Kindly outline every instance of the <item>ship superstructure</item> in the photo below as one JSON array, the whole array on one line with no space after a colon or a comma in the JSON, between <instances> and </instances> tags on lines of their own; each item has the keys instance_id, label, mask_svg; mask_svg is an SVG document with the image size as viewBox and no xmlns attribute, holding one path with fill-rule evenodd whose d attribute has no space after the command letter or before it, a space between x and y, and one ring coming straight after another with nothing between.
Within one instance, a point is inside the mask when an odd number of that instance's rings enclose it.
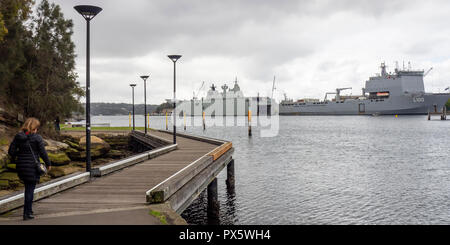
<instances>
[{"instance_id":1,"label":"ship superstructure","mask_svg":"<svg viewBox=\"0 0 450 245\"><path fill-rule=\"evenodd\" d=\"M247 116L250 109L254 115L263 114L270 114L271 108L271 99L268 97L245 97L240 87L236 77L233 88L229 88L227 84L223 84L221 87L221 92L213 83L207 92L206 97L199 99L195 96L190 100L182 100L177 102L177 111L184 113L188 116L202 116L204 111L207 116Z\"/></svg>"}]
</instances>

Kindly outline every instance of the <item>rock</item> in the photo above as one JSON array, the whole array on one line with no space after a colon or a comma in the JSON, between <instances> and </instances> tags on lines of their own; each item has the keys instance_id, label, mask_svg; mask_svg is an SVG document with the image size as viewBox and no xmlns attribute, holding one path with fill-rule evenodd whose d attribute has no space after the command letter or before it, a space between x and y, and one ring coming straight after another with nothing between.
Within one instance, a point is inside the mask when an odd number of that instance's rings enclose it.
<instances>
[{"instance_id":1,"label":"rock","mask_svg":"<svg viewBox=\"0 0 450 245\"><path fill-rule=\"evenodd\" d=\"M2 152L4 151L0 150L0 168L5 167L10 163L10 158L8 154L6 153L8 152Z\"/></svg>"},{"instance_id":2,"label":"rock","mask_svg":"<svg viewBox=\"0 0 450 245\"><path fill-rule=\"evenodd\" d=\"M46 146L46 150L49 149L53 150L54 152L59 151L63 151L70 146L68 144L53 140L49 139L44 139L44 142Z\"/></svg>"},{"instance_id":3,"label":"rock","mask_svg":"<svg viewBox=\"0 0 450 245\"><path fill-rule=\"evenodd\" d=\"M17 173L11 172L4 172L0 174L0 185L2 189L13 189L23 185L18 176Z\"/></svg>"},{"instance_id":4,"label":"rock","mask_svg":"<svg viewBox=\"0 0 450 245\"><path fill-rule=\"evenodd\" d=\"M115 159L119 159L125 157L125 155L122 151L116 150L111 150L104 156L106 157Z\"/></svg>"},{"instance_id":5,"label":"rock","mask_svg":"<svg viewBox=\"0 0 450 245\"><path fill-rule=\"evenodd\" d=\"M16 164L14 164L10 163L12 164L7 164L7 166L6 166L8 170L12 171L16 171Z\"/></svg>"},{"instance_id":6,"label":"rock","mask_svg":"<svg viewBox=\"0 0 450 245\"><path fill-rule=\"evenodd\" d=\"M102 156L109 152L110 149L110 145L100 138L95 136L91 136L91 157L93 158L97 158ZM79 145L84 151L82 152L85 152L86 146L86 137L84 136L80 138ZM85 159L85 155L84 153L84 157Z\"/></svg>"},{"instance_id":7,"label":"rock","mask_svg":"<svg viewBox=\"0 0 450 245\"><path fill-rule=\"evenodd\" d=\"M86 152L84 151L80 151L76 149L72 148L68 148L67 150L66 148L66 153L72 161L73 160L84 160L86 157Z\"/></svg>"},{"instance_id":8,"label":"rock","mask_svg":"<svg viewBox=\"0 0 450 245\"><path fill-rule=\"evenodd\" d=\"M61 177L66 175L63 168L61 167L52 167L50 171L49 170L48 175L52 177L52 178L56 178Z\"/></svg>"},{"instance_id":9,"label":"rock","mask_svg":"<svg viewBox=\"0 0 450 245\"><path fill-rule=\"evenodd\" d=\"M49 146L45 146L45 149L47 153L52 153L54 154L60 152L60 151L57 147Z\"/></svg>"},{"instance_id":10,"label":"rock","mask_svg":"<svg viewBox=\"0 0 450 245\"><path fill-rule=\"evenodd\" d=\"M56 166L60 166L69 164L71 160L64 152L59 152L61 153L48 153L48 156L52 164L52 165Z\"/></svg>"},{"instance_id":11,"label":"rock","mask_svg":"<svg viewBox=\"0 0 450 245\"><path fill-rule=\"evenodd\" d=\"M75 149L79 149L80 147L78 144L66 139L62 141L65 143L70 147Z\"/></svg>"}]
</instances>

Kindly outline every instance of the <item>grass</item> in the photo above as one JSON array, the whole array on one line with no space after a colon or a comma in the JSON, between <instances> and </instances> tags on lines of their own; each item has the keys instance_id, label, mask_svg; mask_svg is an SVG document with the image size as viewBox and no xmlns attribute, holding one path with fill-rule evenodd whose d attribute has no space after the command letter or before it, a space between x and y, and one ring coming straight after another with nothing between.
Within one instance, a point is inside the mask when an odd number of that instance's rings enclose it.
<instances>
[{"instance_id":1,"label":"grass","mask_svg":"<svg viewBox=\"0 0 450 245\"><path fill-rule=\"evenodd\" d=\"M150 210L149 214L159 219L162 224L167 225L167 222L166 217L159 212L158 211Z\"/></svg>"}]
</instances>

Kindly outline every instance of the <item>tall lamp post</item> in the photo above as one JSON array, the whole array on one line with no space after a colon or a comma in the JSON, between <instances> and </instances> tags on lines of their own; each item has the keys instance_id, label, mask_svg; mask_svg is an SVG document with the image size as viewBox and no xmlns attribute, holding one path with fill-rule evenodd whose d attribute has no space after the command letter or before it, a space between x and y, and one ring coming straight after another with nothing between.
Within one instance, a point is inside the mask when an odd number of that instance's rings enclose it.
<instances>
[{"instance_id":1,"label":"tall lamp post","mask_svg":"<svg viewBox=\"0 0 450 245\"><path fill-rule=\"evenodd\" d=\"M132 102L133 118L133 132L135 129L135 113L134 98L134 89L136 85L137 84L130 84L130 85L132 89Z\"/></svg>"},{"instance_id":2,"label":"tall lamp post","mask_svg":"<svg viewBox=\"0 0 450 245\"><path fill-rule=\"evenodd\" d=\"M144 83L144 113L145 123L144 127L145 129L145 134L147 134L147 118L146 101L146 80L147 80L149 76L147 75L141 75L143 76L139 76L143 79Z\"/></svg>"},{"instance_id":3,"label":"tall lamp post","mask_svg":"<svg viewBox=\"0 0 450 245\"><path fill-rule=\"evenodd\" d=\"M91 171L91 153L90 148L91 144L90 111L90 22L98 13L102 11L102 8L96 6L86 5L79 5L74 7L74 9L85 18L87 25L87 35L86 58L86 171L89 172Z\"/></svg>"},{"instance_id":4,"label":"tall lamp post","mask_svg":"<svg viewBox=\"0 0 450 245\"><path fill-rule=\"evenodd\" d=\"M173 77L174 81L173 92L173 111L172 111L174 123L173 124L173 143L176 144L176 117L175 113L176 101L176 63L178 59L182 57L181 55L168 55L169 59L170 59L173 61L174 67L174 72Z\"/></svg>"}]
</instances>

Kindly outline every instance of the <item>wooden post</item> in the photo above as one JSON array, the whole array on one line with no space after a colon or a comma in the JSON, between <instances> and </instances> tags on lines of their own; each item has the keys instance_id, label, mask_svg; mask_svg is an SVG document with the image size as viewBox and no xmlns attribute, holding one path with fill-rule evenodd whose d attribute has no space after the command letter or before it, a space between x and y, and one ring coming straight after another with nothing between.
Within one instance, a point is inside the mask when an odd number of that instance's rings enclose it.
<instances>
[{"instance_id":1,"label":"wooden post","mask_svg":"<svg viewBox=\"0 0 450 245\"><path fill-rule=\"evenodd\" d=\"M235 178L234 161L234 159L233 159L228 163L227 168L227 177L226 182L227 188L229 192L233 192L234 194Z\"/></svg>"},{"instance_id":2,"label":"wooden post","mask_svg":"<svg viewBox=\"0 0 450 245\"><path fill-rule=\"evenodd\" d=\"M186 131L186 114L187 113L183 112L184 118L184 131Z\"/></svg>"},{"instance_id":3,"label":"wooden post","mask_svg":"<svg viewBox=\"0 0 450 245\"><path fill-rule=\"evenodd\" d=\"M166 129L168 132L168 114L166 111Z\"/></svg>"},{"instance_id":4,"label":"wooden post","mask_svg":"<svg viewBox=\"0 0 450 245\"><path fill-rule=\"evenodd\" d=\"M251 110L248 110L248 136L251 137L252 135L251 120Z\"/></svg>"},{"instance_id":5,"label":"wooden post","mask_svg":"<svg viewBox=\"0 0 450 245\"><path fill-rule=\"evenodd\" d=\"M213 225L217 225L220 223L219 220L219 212L220 208L218 199L217 184L217 178L216 178L207 186L208 200L207 214L208 218L208 224Z\"/></svg>"},{"instance_id":6,"label":"wooden post","mask_svg":"<svg viewBox=\"0 0 450 245\"><path fill-rule=\"evenodd\" d=\"M428 120L430 120L431 116L430 111L428 111Z\"/></svg>"}]
</instances>

